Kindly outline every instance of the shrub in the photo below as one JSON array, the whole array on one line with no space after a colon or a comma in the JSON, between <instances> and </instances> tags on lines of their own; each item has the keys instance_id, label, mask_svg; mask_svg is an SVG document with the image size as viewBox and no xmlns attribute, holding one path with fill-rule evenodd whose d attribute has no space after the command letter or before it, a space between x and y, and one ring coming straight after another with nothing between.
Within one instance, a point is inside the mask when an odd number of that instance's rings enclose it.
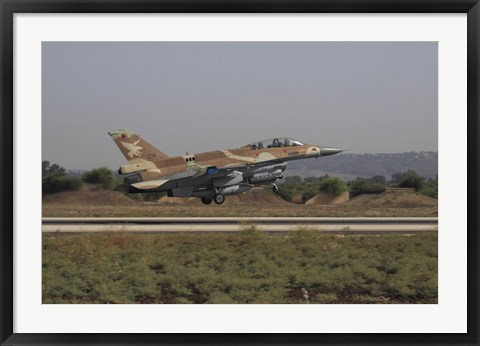
<instances>
[{"instance_id":1,"label":"shrub","mask_svg":"<svg viewBox=\"0 0 480 346\"><path fill-rule=\"evenodd\" d=\"M82 176L83 181L87 183L96 184L100 185L104 189L113 189L116 181L112 171L106 167L103 167L95 169L85 172Z\"/></svg>"},{"instance_id":2,"label":"shrub","mask_svg":"<svg viewBox=\"0 0 480 346\"><path fill-rule=\"evenodd\" d=\"M438 198L438 180L430 179L419 191L420 193L433 198Z\"/></svg>"},{"instance_id":3,"label":"shrub","mask_svg":"<svg viewBox=\"0 0 480 346\"><path fill-rule=\"evenodd\" d=\"M425 178L421 176L418 175L415 171L411 170L409 170L404 174L402 179L398 185L400 187L409 188L413 188L417 191L420 191L425 184Z\"/></svg>"},{"instance_id":4,"label":"shrub","mask_svg":"<svg viewBox=\"0 0 480 346\"><path fill-rule=\"evenodd\" d=\"M281 198L287 201L291 201L294 195L295 191L293 189L283 185L282 186L279 191L278 194Z\"/></svg>"},{"instance_id":5,"label":"shrub","mask_svg":"<svg viewBox=\"0 0 480 346\"><path fill-rule=\"evenodd\" d=\"M346 237L329 236L303 230L284 237L269 235L259 237L253 234L149 235L125 235L84 234L73 237L58 237L44 236L42 262L43 303L155 303L214 303L218 304L249 303L305 303L301 288L308 291L311 303L437 303L437 234L425 234L408 237L397 235Z\"/></svg>"},{"instance_id":6,"label":"shrub","mask_svg":"<svg viewBox=\"0 0 480 346\"><path fill-rule=\"evenodd\" d=\"M313 191L309 191L305 192L302 196L302 201L305 202L310 199L314 197L317 194Z\"/></svg>"},{"instance_id":7,"label":"shrub","mask_svg":"<svg viewBox=\"0 0 480 346\"><path fill-rule=\"evenodd\" d=\"M341 179L337 178L327 178L321 183L319 191L324 192L325 192L333 194L337 196L339 196L348 190L345 184Z\"/></svg>"},{"instance_id":8,"label":"shrub","mask_svg":"<svg viewBox=\"0 0 480 346\"><path fill-rule=\"evenodd\" d=\"M78 190L82 184L81 180L74 177L68 176L56 175L52 175L54 176L49 176L42 180L42 191L44 195L46 195L64 191L69 191Z\"/></svg>"}]
</instances>

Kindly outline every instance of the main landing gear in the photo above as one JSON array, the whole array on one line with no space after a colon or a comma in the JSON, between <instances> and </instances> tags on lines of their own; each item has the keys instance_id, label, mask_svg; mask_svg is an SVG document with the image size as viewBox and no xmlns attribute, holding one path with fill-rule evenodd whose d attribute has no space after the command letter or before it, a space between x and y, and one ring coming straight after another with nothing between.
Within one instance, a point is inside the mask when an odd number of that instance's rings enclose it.
<instances>
[{"instance_id":1,"label":"main landing gear","mask_svg":"<svg viewBox=\"0 0 480 346\"><path fill-rule=\"evenodd\" d=\"M279 191L279 190L278 186L274 183L272 185L272 189L274 193L278 193Z\"/></svg>"},{"instance_id":2,"label":"main landing gear","mask_svg":"<svg viewBox=\"0 0 480 346\"><path fill-rule=\"evenodd\" d=\"M213 200L215 203L220 205L221 204L225 201L225 199L224 195L220 193L216 193L213 198Z\"/></svg>"},{"instance_id":3,"label":"main landing gear","mask_svg":"<svg viewBox=\"0 0 480 346\"><path fill-rule=\"evenodd\" d=\"M221 204L225 201L225 197L223 194L217 193L213 196L213 198L202 197L201 200L203 204L208 205L212 203L213 200L216 204Z\"/></svg>"},{"instance_id":4,"label":"main landing gear","mask_svg":"<svg viewBox=\"0 0 480 346\"><path fill-rule=\"evenodd\" d=\"M211 198L202 197L201 200L203 204L208 205L212 203L213 199Z\"/></svg>"},{"instance_id":5,"label":"main landing gear","mask_svg":"<svg viewBox=\"0 0 480 346\"><path fill-rule=\"evenodd\" d=\"M213 198L211 197L201 197L201 200L203 204L208 205L212 203L212 201L219 205L224 203L225 199L225 197L222 193L221 194L217 188L216 187L216 192L213 196Z\"/></svg>"}]
</instances>

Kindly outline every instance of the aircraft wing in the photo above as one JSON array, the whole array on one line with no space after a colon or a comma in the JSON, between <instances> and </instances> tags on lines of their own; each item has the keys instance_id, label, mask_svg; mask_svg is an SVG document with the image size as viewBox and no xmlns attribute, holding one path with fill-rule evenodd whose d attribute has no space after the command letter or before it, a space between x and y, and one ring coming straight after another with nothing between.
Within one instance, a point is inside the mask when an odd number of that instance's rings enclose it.
<instances>
[{"instance_id":1,"label":"aircraft wing","mask_svg":"<svg viewBox=\"0 0 480 346\"><path fill-rule=\"evenodd\" d=\"M175 188L178 186L185 186L189 185L197 187L201 186L210 187L214 182L217 186L238 184L243 182L245 178L245 175L249 176L252 170L271 165L271 162L268 164L264 162L259 162L254 164L246 164L220 168L215 166L202 167L197 170L193 170L155 180L149 180L131 184L131 186L139 190L148 190L160 188L169 189Z\"/></svg>"},{"instance_id":2,"label":"aircraft wing","mask_svg":"<svg viewBox=\"0 0 480 346\"><path fill-rule=\"evenodd\" d=\"M230 181L233 179L239 182L243 181L243 171L248 168L244 166L220 168L211 166L202 169L188 171L166 177L162 177L161 179L149 180L131 184L132 187L139 190L148 190L160 188L160 187L165 188L168 186L176 187L178 182L182 181L184 186L186 181L191 181L191 185L210 185L213 179L218 180L220 179Z\"/></svg>"}]
</instances>

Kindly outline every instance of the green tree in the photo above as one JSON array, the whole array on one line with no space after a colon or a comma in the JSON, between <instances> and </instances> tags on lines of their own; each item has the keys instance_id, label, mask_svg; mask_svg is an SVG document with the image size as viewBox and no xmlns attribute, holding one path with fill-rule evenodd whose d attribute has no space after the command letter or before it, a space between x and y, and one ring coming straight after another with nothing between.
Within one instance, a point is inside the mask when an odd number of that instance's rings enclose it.
<instances>
[{"instance_id":1,"label":"green tree","mask_svg":"<svg viewBox=\"0 0 480 346\"><path fill-rule=\"evenodd\" d=\"M328 178L323 180L320 186L320 191L330 193L339 196L348 190L345 184L341 179L337 178Z\"/></svg>"},{"instance_id":2,"label":"green tree","mask_svg":"<svg viewBox=\"0 0 480 346\"><path fill-rule=\"evenodd\" d=\"M373 184L384 185L386 184L386 180L385 176L379 175L375 176L373 176L373 177L369 179L369 182Z\"/></svg>"},{"instance_id":3,"label":"green tree","mask_svg":"<svg viewBox=\"0 0 480 346\"><path fill-rule=\"evenodd\" d=\"M400 173L396 173L392 174L392 177L390 181L391 184L396 185L397 183L397 185L403 181L407 173L408 172L398 172Z\"/></svg>"},{"instance_id":4,"label":"green tree","mask_svg":"<svg viewBox=\"0 0 480 346\"><path fill-rule=\"evenodd\" d=\"M53 164L51 165L49 161L42 161L42 193L46 195L63 191L68 191L77 190L81 187L82 181L72 176L66 175L65 169L57 164Z\"/></svg>"},{"instance_id":5,"label":"green tree","mask_svg":"<svg viewBox=\"0 0 480 346\"><path fill-rule=\"evenodd\" d=\"M438 176L437 178L433 178L429 179L428 180L424 185L419 192L427 196L434 198L438 198Z\"/></svg>"},{"instance_id":6,"label":"green tree","mask_svg":"<svg viewBox=\"0 0 480 346\"><path fill-rule=\"evenodd\" d=\"M357 177L356 180L351 181L347 184L351 192L349 196L354 197L367 192L378 192L386 190L386 185L381 183L375 183L383 180L379 178L375 179L372 178L368 179Z\"/></svg>"},{"instance_id":7,"label":"green tree","mask_svg":"<svg viewBox=\"0 0 480 346\"><path fill-rule=\"evenodd\" d=\"M363 191L365 187L368 183L368 180L364 178L358 177L356 179L349 182L348 181L348 185L351 191L358 191L363 192Z\"/></svg>"},{"instance_id":8,"label":"green tree","mask_svg":"<svg viewBox=\"0 0 480 346\"><path fill-rule=\"evenodd\" d=\"M400 181L398 185L399 187L410 188L414 188L416 191L420 191L424 186L427 180L423 177L418 175L415 171L411 170L406 171L408 172L402 173L403 177L401 181Z\"/></svg>"},{"instance_id":9,"label":"green tree","mask_svg":"<svg viewBox=\"0 0 480 346\"><path fill-rule=\"evenodd\" d=\"M46 177L54 175L61 175L61 176L65 175L65 169L57 164L54 164L50 165L50 162L45 160L46 161L42 161L42 178L46 178Z\"/></svg>"},{"instance_id":10,"label":"green tree","mask_svg":"<svg viewBox=\"0 0 480 346\"><path fill-rule=\"evenodd\" d=\"M82 176L83 181L87 183L100 185L104 189L113 189L116 183L116 179L113 174L113 173L109 168L105 167L99 167L101 168L94 169L90 171L85 172Z\"/></svg>"}]
</instances>

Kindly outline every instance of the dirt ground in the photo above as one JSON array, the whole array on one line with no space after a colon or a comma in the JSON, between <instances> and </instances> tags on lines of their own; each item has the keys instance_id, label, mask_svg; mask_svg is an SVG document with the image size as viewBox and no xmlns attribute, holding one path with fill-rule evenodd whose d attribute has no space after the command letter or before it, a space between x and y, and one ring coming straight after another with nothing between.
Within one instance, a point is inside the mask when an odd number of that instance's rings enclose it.
<instances>
[{"instance_id":1,"label":"dirt ground","mask_svg":"<svg viewBox=\"0 0 480 346\"><path fill-rule=\"evenodd\" d=\"M203 205L198 198L163 198L156 202L137 202L118 192L99 190L85 190L73 192L64 192L48 196L43 199L43 217L50 217L169 217L179 217L183 216L200 217L226 216L249 217L275 216L292 217L426 217L438 216L437 200L419 194L411 191L389 191L376 195L361 195L344 203L333 205L309 205L290 203L271 193L258 189L254 189L250 192L226 197L225 203L221 205Z\"/></svg>"},{"instance_id":2,"label":"dirt ground","mask_svg":"<svg viewBox=\"0 0 480 346\"><path fill-rule=\"evenodd\" d=\"M348 202L349 205L358 205L371 208L381 207L396 208L410 208L437 207L438 202L437 200L412 191L404 190L388 190L379 194L366 194L355 197Z\"/></svg>"}]
</instances>

